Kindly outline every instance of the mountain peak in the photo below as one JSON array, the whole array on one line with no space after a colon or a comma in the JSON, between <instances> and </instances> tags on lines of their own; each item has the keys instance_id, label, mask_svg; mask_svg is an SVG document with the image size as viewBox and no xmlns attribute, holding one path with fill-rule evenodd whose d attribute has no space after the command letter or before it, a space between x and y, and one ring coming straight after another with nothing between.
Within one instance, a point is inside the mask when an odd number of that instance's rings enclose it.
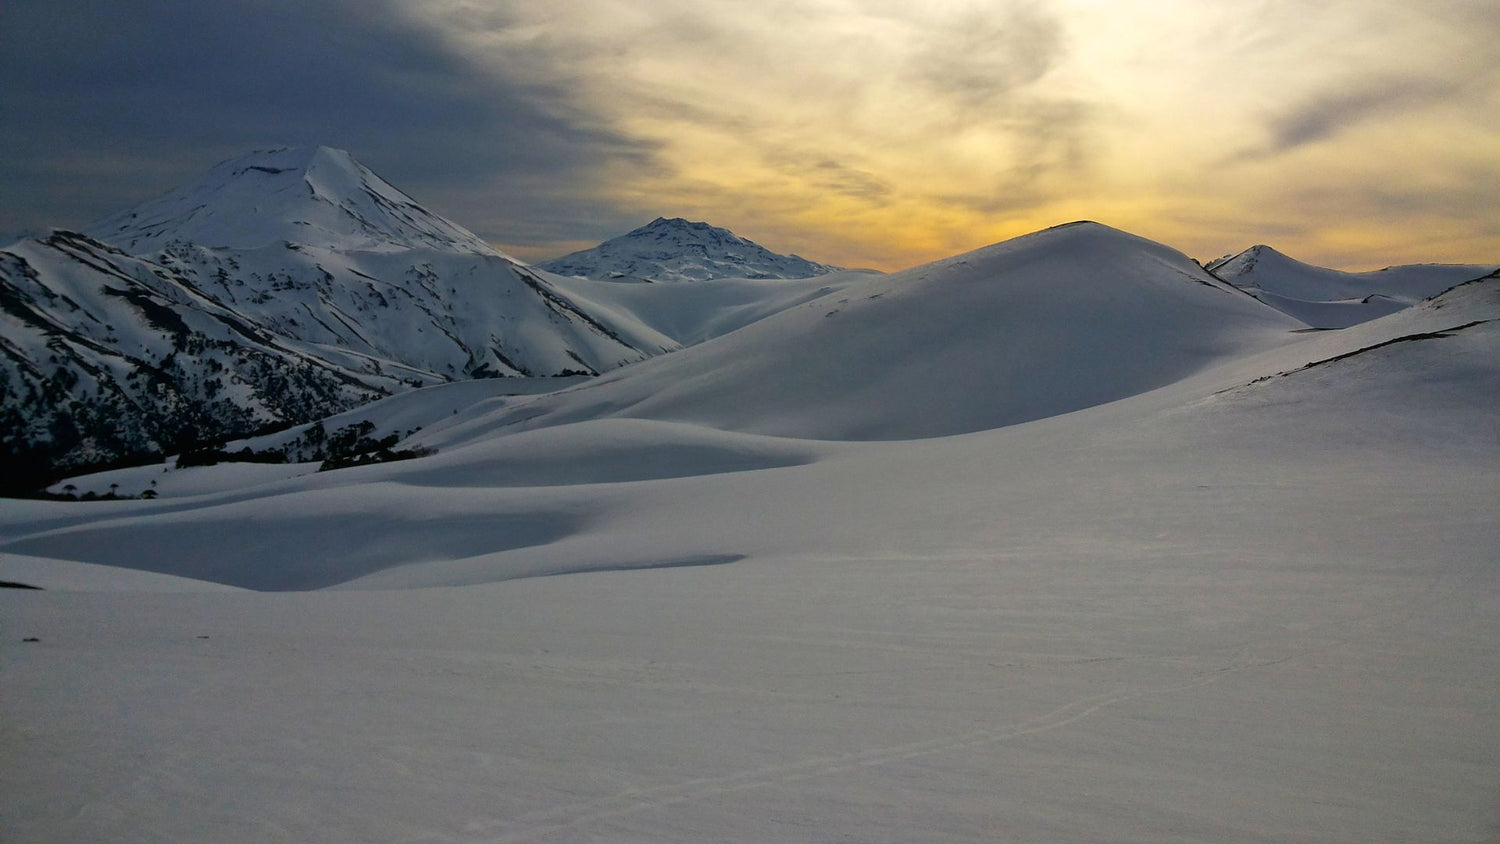
<instances>
[{"instance_id":1,"label":"mountain peak","mask_svg":"<svg viewBox=\"0 0 1500 844\"><path fill-rule=\"evenodd\" d=\"M1257 244L1236 254L1222 258L1207 265L1207 268L1217 276L1238 286L1244 286L1249 283L1248 278L1254 274L1258 265L1264 264L1298 272L1322 271L1288 256L1265 244Z\"/></svg>"},{"instance_id":2,"label":"mountain peak","mask_svg":"<svg viewBox=\"0 0 1500 844\"><path fill-rule=\"evenodd\" d=\"M797 255L781 255L723 228L678 217L659 217L647 224L592 248L540 263L538 267L557 274L598 279L636 278L657 281L696 281L720 278L805 278L828 273L838 268L806 260Z\"/></svg>"},{"instance_id":3,"label":"mountain peak","mask_svg":"<svg viewBox=\"0 0 1500 844\"><path fill-rule=\"evenodd\" d=\"M1392 267L1372 272L1349 272L1307 264L1262 243L1211 263L1206 268L1217 277L1284 312L1320 329L1344 328L1394 312L1492 270L1494 265L1413 265Z\"/></svg>"},{"instance_id":4,"label":"mountain peak","mask_svg":"<svg viewBox=\"0 0 1500 844\"><path fill-rule=\"evenodd\" d=\"M325 146L267 148L219 163L199 178L150 201L87 226L85 233L137 255L159 252L172 242L189 242L204 246L249 249L286 243L365 251L390 251L418 248L486 255L499 254L475 234L426 209L343 150Z\"/></svg>"},{"instance_id":5,"label":"mountain peak","mask_svg":"<svg viewBox=\"0 0 1500 844\"><path fill-rule=\"evenodd\" d=\"M1200 272L1201 268L1185 255L1171 247L1105 224L1087 220L1082 220L1055 225L938 261L934 264L972 263L993 258L1011 260L1010 256L1024 252L1044 257L1092 255L1095 261L1108 262L1129 255L1151 254L1158 261ZM1199 280L1212 286L1220 286L1212 276L1205 274Z\"/></svg>"}]
</instances>

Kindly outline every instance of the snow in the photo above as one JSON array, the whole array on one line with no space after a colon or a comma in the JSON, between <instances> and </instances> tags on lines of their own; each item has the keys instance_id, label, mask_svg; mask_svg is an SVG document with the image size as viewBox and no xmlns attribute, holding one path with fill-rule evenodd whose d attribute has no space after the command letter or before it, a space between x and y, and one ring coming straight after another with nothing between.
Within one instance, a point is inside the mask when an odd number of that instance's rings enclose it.
<instances>
[{"instance_id":1,"label":"snow","mask_svg":"<svg viewBox=\"0 0 1500 844\"><path fill-rule=\"evenodd\" d=\"M385 398L313 423L295 426L276 432L226 443L222 448L230 453L245 448L258 452L284 447L318 423L330 432L368 422L373 427L369 437L378 440L392 434L404 434L429 427L453 415L491 400L511 396L529 396L553 392L583 383L587 380L580 376L557 377L479 379L427 386Z\"/></svg>"},{"instance_id":2,"label":"snow","mask_svg":"<svg viewBox=\"0 0 1500 844\"><path fill-rule=\"evenodd\" d=\"M161 251L177 240L213 248L256 249L288 242L348 250L460 249L476 255L506 257L468 230L425 209L343 151L326 147L296 147L261 150L219 164L197 180L175 189L157 199L94 223L85 233L140 256Z\"/></svg>"},{"instance_id":3,"label":"snow","mask_svg":"<svg viewBox=\"0 0 1500 844\"><path fill-rule=\"evenodd\" d=\"M544 425L609 415L670 419L759 434L826 439L898 439L962 433L1053 416L1159 387L1235 356L1289 342L1305 326L1208 275L1181 253L1096 223L1056 228L894 275L858 277L847 286L684 351L660 357L565 394L495 411L476 409L473 431ZM453 439L417 438L425 444L446 447Z\"/></svg>"},{"instance_id":4,"label":"snow","mask_svg":"<svg viewBox=\"0 0 1500 844\"><path fill-rule=\"evenodd\" d=\"M694 282L723 278L795 279L822 275L840 268L810 261L795 255L780 255L722 228L678 218L659 218L650 223L592 248L539 263L538 267L556 274L625 283L636 282Z\"/></svg>"},{"instance_id":5,"label":"snow","mask_svg":"<svg viewBox=\"0 0 1500 844\"><path fill-rule=\"evenodd\" d=\"M1488 275L1500 268L1495 265L1453 265L1425 264L1391 267L1374 272L1352 273L1307 265L1264 245L1259 245L1207 265L1210 271L1278 309L1318 328L1343 328L1389 314L1462 283Z\"/></svg>"},{"instance_id":6,"label":"snow","mask_svg":"<svg viewBox=\"0 0 1500 844\"><path fill-rule=\"evenodd\" d=\"M623 313L681 345L692 345L726 334L770 316L880 275L874 271L844 270L804 279L767 279L715 278L682 285L630 284L573 277L554 279L554 284L573 300L588 307L591 313Z\"/></svg>"},{"instance_id":7,"label":"snow","mask_svg":"<svg viewBox=\"0 0 1500 844\"><path fill-rule=\"evenodd\" d=\"M72 592L140 592L163 593L186 592L221 592L236 591L234 587L211 582L144 571L51 558L39 558L0 552L0 581L28 586L37 589Z\"/></svg>"},{"instance_id":8,"label":"snow","mask_svg":"<svg viewBox=\"0 0 1500 844\"><path fill-rule=\"evenodd\" d=\"M437 455L148 502L7 502L0 509L0 580L47 574L49 559L120 566L120 592L67 592L61 566L50 590L0 590L1 831L7 840L856 841L1477 841L1495 838L1500 777L1500 588L1495 579L1500 483L1500 280L1481 281L1348 330L1316 332L1202 272L1172 250L1096 225L1061 228L891 277L863 278L704 343L557 392L491 397L425 427L411 441L439 445ZM124 592L139 570L271 591Z\"/></svg>"},{"instance_id":9,"label":"snow","mask_svg":"<svg viewBox=\"0 0 1500 844\"><path fill-rule=\"evenodd\" d=\"M553 288L552 280L496 254L471 254L459 243L445 248L367 249L314 245L286 246L280 243L255 249L227 250L179 250L162 259L246 316L312 355L348 356L348 367L364 374L406 368L418 383L491 375L556 375L568 370L605 370L676 346L670 341L624 314L619 320L584 315ZM218 270L232 263L234 270L227 281L217 280Z\"/></svg>"},{"instance_id":10,"label":"snow","mask_svg":"<svg viewBox=\"0 0 1500 844\"><path fill-rule=\"evenodd\" d=\"M192 496L228 489L247 488L270 482L284 480L317 471L319 463L267 464L242 463L205 466L177 467L174 457L160 463L107 470L69 478L49 486L46 491L55 494L73 494L81 496L90 493L100 496L113 492L122 497L136 497L149 491L166 498Z\"/></svg>"},{"instance_id":11,"label":"snow","mask_svg":"<svg viewBox=\"0 0 1500 844\"><path fill-rule=\"evenodd\" d=\"M1261 290L1251 290L1257 299L1314 327L1323 329L1344 328L1394 313L1410 306L1411 302L1403 302L1376 293L1359 299L1323 301L1292 298Z\"/></svg>"},{"instance_id":12,"label":"snow","mask_svg":"<svg viewBox=\"0 0 1500 844\"><path fill-rule=\"evenodd\" d=\"M594 374L677 348L679 344L622 309L591 309L570 300L557 277L516 264L469 232L418 205L344 152L321 147L262 151L222 164L195 182L87 228L94 237L64 231L14 244L0 254L0 330L0 381L6 383L5 421L27 459L53 466L80 467L246 434L276 423L306 422L412 387L472 378Z\"/></svg>"}]
</instances>

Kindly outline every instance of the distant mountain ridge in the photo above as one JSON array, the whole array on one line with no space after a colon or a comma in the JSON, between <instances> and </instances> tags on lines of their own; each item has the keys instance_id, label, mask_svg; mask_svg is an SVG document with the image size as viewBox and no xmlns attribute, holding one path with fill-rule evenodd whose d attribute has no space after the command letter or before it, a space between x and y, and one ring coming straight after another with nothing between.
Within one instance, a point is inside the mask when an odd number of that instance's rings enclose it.
<instances>
[{"instance_id":1,"label":"distant mountain ridge","mask_svg":"<svg viewBox=\"0 0 1500 844\"><path fill-rule=\"evenodd\" d=\"M1159 387L1236 356L1286 343L1307 325L1256 300L1212 275L1175 249L1096 223L1078 221L893 274L867 276L709 342L635 365L627 373L511 408L475 408L475 431L540 428L603 418L640 418L689 423L753 434L826 440L888 440L945 436L1016 424L1093 406ZM459 441L452 439L416 439L442 449Z\"/></svg>"},{"instance_id":2,"label":"distant mountain ridge","mask_svg":"<svg viewBox=\"0 0 1500 844\"><path fill-rule=\"evenodd\" d=\"M593 374L678 347L677 343L624 314L589 311L545 275L516 263L465 229L424 208L342 151L320 148L263 150L219 165L191 184L76 232L22 240L0 253L0 421L5 422L0 458L41 471L80 466L251 433L270 425L309 421L415 386L477 377Z\"/></svg>"},{"instance_id":3,"label":"distant mountain ridge","mask_svg":"<svg viewBox=\"0 0 1500 844\"><path fill-rule=\"evenodd\" d=\"M343 151L320 147L263 150L217 165L197 180L84 229L25 238L0 251L0 451L6 491L65 471L160 454L322 418L411 388L475 378L595 375L733 332L711 353L644 367L673 377L537 400L526 419L596 414L601 399L615 412L720 421L752 432L874 439L956 433L1083 407L1170 379L1220 354L1296 328L1353 325L1494 269L1424 265L1356 275L1309 267L1261 245L1201 268L1174 250L1091 222L1065 225L893 275L848 271L774 252L709 224L662 218L599 247L532 267L514 261L473 233L425 208ZM989 398L943 411L953 397L926 380L936 372ZM921 401L890 408L861 401L882 390L880 378ZM818 387L817 399L790 403L777 385L786 379ZM1073 367L1063 381L1051 380L1034 364L1039 357ZM733 391L724 372L758 372ZM1177 316L1194 308L1209 316L1201 325Z\"/></svg>"},{"instance_id":4,"label":"distant mountain ridge","mask_svg":"<svg viewBox=\"0 0 1500 844\"><path fill-rule=\"evenodd\" d=\"M629 279L663 282L684 282L726 278L808 278L836 271L840 268L807 260L797 255L781 255L726 229L684 219L659 217L650 223L592 248L538 263L536 267L561 275L600 279Z\"/></svg>"},{"instance_id":5,"label":"distant mountain ridge","mask_svg":"<svg viewBox=\"0 0 1500 844\"><path fill-rule=\"evenodd\" d=\"M1395 266L1376 271L1352 273L1305 264L1262 244L1208 263L1205 269L1265 302L1318 328L1343 328L1399 311L1462 283L1488 275L1500 265L1464 265L1422 264Z\"/></svg>"}]
</instances>

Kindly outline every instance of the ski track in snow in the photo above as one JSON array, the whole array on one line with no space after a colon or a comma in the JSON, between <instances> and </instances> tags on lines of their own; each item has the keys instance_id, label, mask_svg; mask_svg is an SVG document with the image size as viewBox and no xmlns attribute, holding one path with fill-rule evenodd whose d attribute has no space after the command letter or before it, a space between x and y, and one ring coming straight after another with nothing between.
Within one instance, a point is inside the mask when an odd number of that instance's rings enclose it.
<instances>
[{"instance_id":1,"label":"ski track in snow","mask_svg":"<svg viewBox=\"0 0 1500 844\"><path fill-rule=\"evenodd\" d=\"M894 744L846 754L818 756L784 764L765 766L721 776L695 778L660 786L627 789L609 796L552 807L527 818L468 825L464 833L491 844L519 844L542 841L557 833L623 817L682 806L728 794L787 785L823 777L829 777L936 755L978 749L1022 738L1045 734L1078 723L1105 709L1144 698L1174 695L1199 689L1246 672L1282 666L1318 652L1336 648L1373 631L1405 624L1414 619L1423 604L1432 603L1440 591L1463 591L1452 571L1437 574L1421 594L1398 606L1366 615L1302 629L1293 641L1251 643L1236 649L1227 665L1195 671L1196 680L1134 689L1126 684L1111 691L1076 698L1041 715L1007 725L919 741ZM1277 656L1244 658L1245 651L1267 649L1282 652ZM1332 627L1346 628L1340 635L1308 637L1309 633ZM514 825L523 827L491 837L494 828ZM1128 658L1114 657L1091 661L1117 662ZM1480 575L1477 571L1461 579L1466 583Z\"/></svg>"}]
</instances>

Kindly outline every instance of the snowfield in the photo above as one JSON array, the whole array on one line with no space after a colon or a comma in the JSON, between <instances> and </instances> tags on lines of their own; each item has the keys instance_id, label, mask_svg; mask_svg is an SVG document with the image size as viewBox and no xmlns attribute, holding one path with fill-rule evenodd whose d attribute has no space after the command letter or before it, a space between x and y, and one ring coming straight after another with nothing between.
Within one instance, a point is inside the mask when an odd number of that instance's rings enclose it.
<instances>
[{"instance_id":1,"label":"snowfield","mask_svg":"<svg viewBox=\"0 0 1500 844\"><path fill-rule=\"evenodd\" d=\"M273 479L227 463L199 486L150 501L5 501L0 507L0 579L44 589L0 589L0 831L6 841L211 841L674 842L729 841L1489 841L1500 837L1500 424L1500 279L1482 280L1354 328L1319 332L1217 279L1173 251L1098 225L1066 226L890 277L856 277L740 329L554 392L477 397L464 409L439 403L408 442L438 449L429 458ZM369 418L415 420L414 392Z\"/></svg>"},{"instance_id":2,"label":"snowfield","mask_svg":"<svg viewBox=\"0 0 1500 844\"><path fill-rule=\"evenodd\" d=\"M1206 267L1221 279L1236 285L1262 301L1317 328L1343 328L1393 313L1459 284L1486 276L1498 269L1495 265L1459 265L1425 264L1398 266L1370 272L1352 273L1304 264L1262 244L1210 263Z\"/></svg>"}]
</instances>

